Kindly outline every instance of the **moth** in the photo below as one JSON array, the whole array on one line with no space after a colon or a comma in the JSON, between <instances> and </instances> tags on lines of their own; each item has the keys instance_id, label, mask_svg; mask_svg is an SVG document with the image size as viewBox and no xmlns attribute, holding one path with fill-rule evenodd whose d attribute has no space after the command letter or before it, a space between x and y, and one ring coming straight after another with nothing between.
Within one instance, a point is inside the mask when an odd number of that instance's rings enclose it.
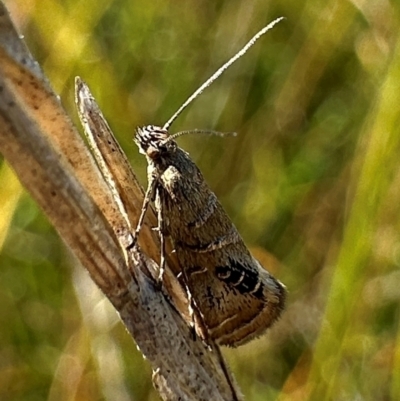
<instances>
[{"instance_id":1,"label":"moth","mask_svg":"<svg viewBox=\"0 0 400 401\"><path fill-rule=\"evenodd\" d=\"M161 252L160 275L162 276L165 261L164 246L164 236L168 235L171 239L182 271L181 275L183 282L187 288L193 309L199 314L206 331L205 336L218 344L235 347L245 343L260 335L279 318L284 307L285 299L285 287L266 270L260 264L250 253L239 233L215 195L208 186L199 169L186 152L177 145L175 138L181 134L169 135L168 129L181 111L227 68L250 48L258 38L270 29L281 19L274 21L258 33L191 96L167 123L162 127L150 125L137 129L134 139L141 153L145 155L148 163L148 185L142 210L134 237L139 235L144 216L150 202L154 201L158 217L158 227L161 243Z\"/></svg>"}]
</instances>

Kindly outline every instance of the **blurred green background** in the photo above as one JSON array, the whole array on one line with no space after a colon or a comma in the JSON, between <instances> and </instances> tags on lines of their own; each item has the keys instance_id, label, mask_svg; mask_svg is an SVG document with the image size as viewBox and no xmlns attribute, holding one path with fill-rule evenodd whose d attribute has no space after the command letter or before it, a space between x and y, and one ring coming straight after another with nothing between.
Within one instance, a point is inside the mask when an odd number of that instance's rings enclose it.
<instances>
[{"instance_id":1,"label":"blurred green background","mask_svg":"<svg viewBox=\"0 0 400 401\"><path fill-rule=\"evenodd\" d=\"M241 348L223 350L247 401L281 400L400 400L400 334L399 330L400 266L400 3L396 0L256 1L152 0L7 0L13 19L76 122L72 88L76 74L86 80L145 186L145 161L131 140L136 125L163 124L192 92L262 27L278 16L286 17L201 96L174 124L171 132L197 128L239 132L235 139L191 135L178 139L181 146L191 154L255 255L289 290L286 313L265 336ZM0 165L0 400L159 400L151 382L151 371L108 303L91 282L83 268L78 265L29 195L24 191L2 158Z\"/></svg>"}]
</instances>

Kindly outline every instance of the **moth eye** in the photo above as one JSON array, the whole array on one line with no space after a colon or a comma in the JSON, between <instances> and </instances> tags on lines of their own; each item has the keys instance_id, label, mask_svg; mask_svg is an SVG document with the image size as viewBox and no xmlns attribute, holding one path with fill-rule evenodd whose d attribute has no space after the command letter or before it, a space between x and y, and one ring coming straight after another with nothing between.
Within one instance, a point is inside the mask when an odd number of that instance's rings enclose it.
<instances>
[{"instance_id":1,"label":"moth eye","mask_svg":"<svg viewBox=\"0 0 400 401\"><path fill-rule=\"evenodd\" d=\"M158 148L151 145L147 148L146 153L146 155L152 159L154 159L158 157L160 153L160 152Z\"/></svg>"}]
</instances>

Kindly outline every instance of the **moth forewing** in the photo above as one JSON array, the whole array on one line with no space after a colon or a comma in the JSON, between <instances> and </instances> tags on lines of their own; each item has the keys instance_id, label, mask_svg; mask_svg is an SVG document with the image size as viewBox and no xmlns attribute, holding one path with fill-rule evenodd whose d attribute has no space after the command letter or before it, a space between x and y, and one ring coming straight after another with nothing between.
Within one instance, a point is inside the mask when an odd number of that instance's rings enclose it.
<instances>
[{"instance_id":1,"label":"moth forewing","mask_svg":"<svg viewBox=\"0 0 400 401\"><path fill-rule=\"evenodd\" d=\"M186 152L179 148L174 140L165 142L165 135L161 135L161 128L150 126L138 130L135 141L146 154L149 164L149 171L160 198L160 205L167 232L172 239L182 271L183 277L196 306L199 310L210 338L222 345L236 346L244 343L262 334L279 316L284 306L285 294L284 286L267 272L251 255L239 234L213 192L209 188L198 168Z\"/></svg>"}]
</instances>

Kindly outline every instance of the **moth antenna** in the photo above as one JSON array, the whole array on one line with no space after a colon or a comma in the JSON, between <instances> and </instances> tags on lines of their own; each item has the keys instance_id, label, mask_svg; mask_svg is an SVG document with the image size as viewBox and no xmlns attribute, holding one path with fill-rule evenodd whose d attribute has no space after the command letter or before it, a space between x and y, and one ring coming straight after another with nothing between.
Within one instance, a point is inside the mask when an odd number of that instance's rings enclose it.
<instances>
[{"instance_id":1,"label":"moth antenna","mask_svg":"<svg viewBox=\"0 0 400 401\"><path fill-rule=\"evenodd\" d=\"M188 98L171 118L167 121L163 127L167 131L175 120L188 105L195 99L208 87L226 70L236 61L248 51L260 37L273 28L276 24L280 22L285 17L279 17L263 28L249 40L245 46L240 50L230 59L223 65L205 82Z\"/></svg>"},{"instance_id":2,"label":"moth antenna","mask_svg":"<svg viewBox=\"0 0 400 401\"><path fill-rule=\"evenodd\" d=\"M181 131L169 136L163 143L164 145L173 140L181 136L189 134L203 134L217 136L223 137L228 136L235 136L238 134L235 132L222 132L213 130L201 129L193 129L191 130L187 130Z\"/></svg>"}]
</instances>

